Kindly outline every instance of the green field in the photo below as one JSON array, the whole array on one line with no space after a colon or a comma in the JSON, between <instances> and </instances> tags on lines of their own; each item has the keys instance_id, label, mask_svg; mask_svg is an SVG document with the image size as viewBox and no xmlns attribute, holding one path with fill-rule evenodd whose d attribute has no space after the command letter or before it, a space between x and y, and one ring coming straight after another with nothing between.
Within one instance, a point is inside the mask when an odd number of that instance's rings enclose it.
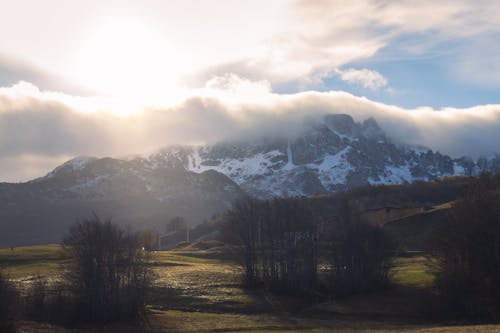
<instances>
[{"instance_id":1,"label":"green field","mask_svg":"<svg viewBox=\"0 0 500 333\"><path fill-rule=\"evenodd\" d=\"M152 265L155 273L154 290L148 309L148 323L140 327L120 324L103 327L89 327L76 330L32 322L22 322L21 332L134 332L138 331L151 332L360 332L500 332L500 326L490 325L452 326L448 323L427 323L419 314L419 295L425 294L433 286L433 276L424 257L396 258L390 274L394 287L389 290L341 299L330 299L322 297L316 300L277 296L262 291L246 290L241 287L240 277L241 267L231 261L218 259L205 250L197 257L197 252L167 251L153 254ZM0 249L0 265L9 277L21 283L39 275L46 277L55 277L63 271L69 260L58 244L10 249Z\"/></svg>"},{"instance_id":2,"label":"green field","mask_svg":"<svg viewBox=\"0 0 500 333\"><path fill-rule=\"evenodd\" d=\"M68 262L68 258L62 249L61 245L57 244L50 244L49 245L22 247L18 247L11 249L0 249L0 267L10 278L19 279L27 278L38 275L45 276L57 275L63 270L64 266Z\"/></svg>"}]
</instances>

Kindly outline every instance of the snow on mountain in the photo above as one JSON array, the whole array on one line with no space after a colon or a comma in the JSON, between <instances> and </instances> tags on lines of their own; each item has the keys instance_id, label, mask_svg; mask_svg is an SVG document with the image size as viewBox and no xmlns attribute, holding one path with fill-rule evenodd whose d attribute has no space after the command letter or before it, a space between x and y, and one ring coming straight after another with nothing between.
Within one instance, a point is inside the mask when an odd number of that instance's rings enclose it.
<instances>
[{"instance_id":1,"label":"snow on mountain","mask_svg":"<svg viewBox=\"0 0 500 333\"><path fill-rule=\"evenodd\" d=\"M10 222L0 226L0 246L10 245L10 235L14 235L20 244L46 243L60 241L63 233L76 218L86 216L94 210L103 216L112 216L118 223L149 227L161 228L170 217L183 216L191 223L196 223L213 214L223 212L246 193L261 198L310 195L328 193L370 184L398 184L454 175L476 175L483 171L500 172L500 154L482 157L475 161L468 157L455 159L419 146L410 146L391 141L373 118L357 123L348 114L325 115L321 119L305 118L300 131L288 134L263 137L252 140L225 141L209 145L193 146L169 146L151 155L130 157L124 159L79 157L62 164L44 177L20 184L0 183L0 220Z\"/></svg>"},{"instance_id":2,"label":"snow on mountain","mask_svg":"<svg viewBox=\"0 0 500 333\"><path fill-rule=\"evenodd\" d=\"M238 184L248 193L260 198L267 198L283 196L295 196L328 193L363 185L398 184L455 175L473 175L483 171L500 171L500 156L479 159L478 164L466 157L455 159L420 146L410 146L391 142L373 117L357 124L348 114L327 115L320 119L306 118L301 131L284 137L265 137L250 141L229 141L203 146L178 146L168 147L145 158L153 167L169 165L181 166L187 170L199 173L209 170L214 170L227 176Z\"/></svg>"}]
</instances>

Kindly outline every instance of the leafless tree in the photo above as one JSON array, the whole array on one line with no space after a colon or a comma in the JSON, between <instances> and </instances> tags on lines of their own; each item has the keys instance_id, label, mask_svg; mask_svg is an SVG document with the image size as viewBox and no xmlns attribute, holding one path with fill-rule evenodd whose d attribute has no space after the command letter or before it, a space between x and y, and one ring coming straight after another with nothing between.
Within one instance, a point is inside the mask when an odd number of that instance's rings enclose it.
<instances>
[{"instance_id":1,"label":"leafless tree","mask_svg":"<svg viewBox=\"0 0 500 333\"><path fill-rule=\"evenodd\" d=\"M110 220L102 221L95 213L93 216L73 225L63 240L64 248L71 254L72 264L68 276L71 289L77 300L80 319L84 321L97 322L105 322L119 320L140 318L145 312L145 298L150 282L151 274L147 262L147 252L142 250L139 243L137 234L126 232L115 225Z\"/></svg>"},{"instance_id":2,"label":"leafless tree","mask_svg":"<svg viewBox=\"0 0 500 333\"><path fill-rule=\"evenodd\" d=\"M233 210L228 214L228 225L230 230L223 231L228 235L237 235L240 241L245 280L246 286L254 286L262 284L276 291L291 293L301 292L315 288L317 260L316 242L317 238L315 217L305 204L297 199L278 199L270 201L260 201L252 199L245 199L234 206Z\"/></svg>"}]
</instances>

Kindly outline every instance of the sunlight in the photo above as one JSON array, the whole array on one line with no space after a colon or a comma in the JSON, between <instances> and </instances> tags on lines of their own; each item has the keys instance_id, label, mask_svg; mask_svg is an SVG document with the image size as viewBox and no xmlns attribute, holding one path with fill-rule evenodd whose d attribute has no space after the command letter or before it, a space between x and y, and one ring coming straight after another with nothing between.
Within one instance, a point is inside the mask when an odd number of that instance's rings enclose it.
<instances>
[{"instance_id":1,"label":"sunlight","mask_svg":"<svg viewBox=\"0 0 500 333\"><path fill-rule=\"evenodd\" d=\"M77 81L94 90L107 95L128 100L134 100L133 104L141 102L166 101L172 101L180 89L177 82L180 76L188 70L189 62L176 51L163 36L159 34L150 26L140 20L129 18L121 18L107 21L97 26L82 43L73 66L72 75Z\"/></svg>"}]
</instances>

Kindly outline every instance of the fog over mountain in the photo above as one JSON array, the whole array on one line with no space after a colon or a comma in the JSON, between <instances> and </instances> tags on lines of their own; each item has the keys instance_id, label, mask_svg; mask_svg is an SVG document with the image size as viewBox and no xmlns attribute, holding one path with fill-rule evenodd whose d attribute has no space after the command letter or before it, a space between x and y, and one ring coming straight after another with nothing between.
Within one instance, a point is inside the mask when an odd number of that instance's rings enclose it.
<instances>
[{"instance_id":1,"label":"fog over mountain","mask_svg":"<svg viewBox=\"0 0 500 333\"><path fill-rule=\"evenodd\" d=\"M152 152L170 144L212 143L237 136L241 139L257 137L271 133L288 133L297 131L304 116L317 117L327 114L350 114L357 122L373 117L391 140L398 143L422 145L453 157L465 155L473 157L500 152L500 105L483 105L464 109L446 108L437 110L425 107L410 110L375 102L343 92L305 92L293 94L276 94L271 92L265 82L253 82L231 75L219 79L202 89L190 91L190 95L169 107L160 105L144 107L143 111L125 115L113 113L116 108L127 107L126 103L117 105L115 100L105 100L89 97L76 97L59 93L41 91L30 83L23 83L0 89L0 154L2 158L0 169L0 179L4 181L22 181L41 176L59 164L75 156L83 155L119 157L125 155Z\"/></svg>"},{"instance_id":2,"label":"fog over mountain","mask_svg":"<svg viewBox=\"0 0 500 333\"><path fill-rule=\"evenodd\" d=\"M0 228L0 246L13 245L11 236L15 235L15 244L57 242L70 223L95 211L104 216L112 216L117 223L129 224L134 228L153 228L161 230L169 219L175 216L182 216L191 224L197 224L216 213L224 213L236 201L248 194L259 199L327 194L368 185L401 184L450 176L477 175L483 171L500 172L500 155L474 160L467 157L455 159L421 146L405 145L395 142L386 135L373 117L357 123L348 114L327 114L319 117L307 116L297 121L295 131L267 133L265 137L247 136L223 140L212 144L190 145L171 145L150 154L115 158L78 157L65 162L43 177L19 184L0 183Z\"/></svg>"}]
</instances>

